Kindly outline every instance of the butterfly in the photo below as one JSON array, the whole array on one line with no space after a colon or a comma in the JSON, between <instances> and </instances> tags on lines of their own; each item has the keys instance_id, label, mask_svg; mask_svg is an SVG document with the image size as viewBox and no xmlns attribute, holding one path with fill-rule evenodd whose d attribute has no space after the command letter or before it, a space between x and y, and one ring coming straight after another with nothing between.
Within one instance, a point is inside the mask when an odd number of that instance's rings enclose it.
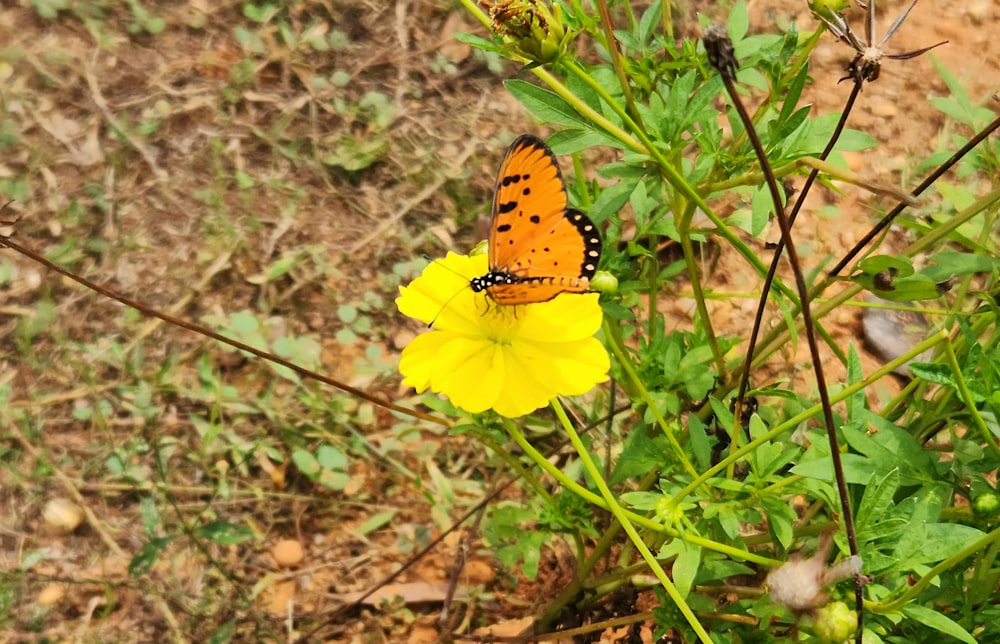
<instances>
[{"instance_id":1,"label":"butterfly","mask_svg":"<svg viewBox=\"0 0 1000 644\"><path fill-rule=\"evenodd\" d=\"M488 247L489 272L469 281L474 292L485 291L497 304L512 305L549 301L562 292L577 293L586 292L595 273L602 249L601 235L592 221L580 211L567 207L566 187L554 153L542 140L532 135L520 135L509 147L500 166L493 201Z\"/></svg>"}]
</instances>

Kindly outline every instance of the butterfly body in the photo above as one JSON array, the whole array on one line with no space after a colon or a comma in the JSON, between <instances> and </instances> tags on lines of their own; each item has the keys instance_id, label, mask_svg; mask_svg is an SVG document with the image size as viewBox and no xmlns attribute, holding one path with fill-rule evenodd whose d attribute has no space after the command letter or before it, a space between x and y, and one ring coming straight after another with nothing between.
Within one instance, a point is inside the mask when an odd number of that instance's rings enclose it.
<instances>
[{"instance_id":1,"label":"butterfly body","mask_svg":"<svg viewBox=\"0 0 1000 644\"><path fill-rule=\"evenodd\" d=\"M548 301L563 292L580 293L588 291L600 257L602 242L596 226L582 212L567 207L566 188L554 154L542 140L530 135L522 135L511 144L500 167L494 196L488 250L489 272L469 281L474 292L484 291L498 304L513 305Z\"/></svg>"}]
</instances>

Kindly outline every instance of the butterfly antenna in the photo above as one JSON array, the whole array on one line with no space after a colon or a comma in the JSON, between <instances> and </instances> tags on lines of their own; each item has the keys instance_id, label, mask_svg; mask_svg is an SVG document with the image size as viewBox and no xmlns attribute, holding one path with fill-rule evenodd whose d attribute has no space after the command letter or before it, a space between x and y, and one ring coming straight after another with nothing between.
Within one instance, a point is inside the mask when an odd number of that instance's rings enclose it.
<instances>
[{"instance_id":1,"label":"butterfly antenna","mask_svg":"<svg viewBox=\"0 0 1000 644\"><path fill-rule=\"evenodd\" d=\"M428 328L433 328L433 325L440 316L448 307L454 299L468 287L467 285L452 295L443 305L439 311L428 324ZM449 271L467 282L469 281L467 277L452 268L436 258L432 258L425 254L422 256L432 263L434 263Z\"/></svg>"},{"instance_id":2,"label":"butterfly antenna","mask_svg":"<svg viewBox=\"0 0 1000 644\"><path fill-rule=\"evenodd\" d=\"M459 290L450 297L448 299L442 306L438 313L434 317L428 324L428 328L433 328L435 322L440 316L448 307L454 299L464 291L466 287Z\"/></svg>"}]
</instances>

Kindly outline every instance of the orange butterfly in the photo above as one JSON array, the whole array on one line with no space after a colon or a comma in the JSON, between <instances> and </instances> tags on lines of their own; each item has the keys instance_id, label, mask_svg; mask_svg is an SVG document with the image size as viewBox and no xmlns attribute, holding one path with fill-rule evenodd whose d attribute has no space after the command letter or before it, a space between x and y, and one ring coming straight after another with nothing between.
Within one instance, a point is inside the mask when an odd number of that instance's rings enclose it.
<instances>
[{"instance_id":1,"label":"orange butterfly","mask_svg":"<svg viewBox=\"0 0 1000 644\"><path fill-rule=\"evenodd\" d=\"M489 272L470 281L473 292L485 291L497 303L506 305L527 304L547 301L564 292L577 293L587 292L601 255L602 243L598 229L584 213L567 207L566 188L554 154L542 140L532 135L521 135L510 145L501 164L494 195L488 248Z\"/></svg>"}]
</instances>

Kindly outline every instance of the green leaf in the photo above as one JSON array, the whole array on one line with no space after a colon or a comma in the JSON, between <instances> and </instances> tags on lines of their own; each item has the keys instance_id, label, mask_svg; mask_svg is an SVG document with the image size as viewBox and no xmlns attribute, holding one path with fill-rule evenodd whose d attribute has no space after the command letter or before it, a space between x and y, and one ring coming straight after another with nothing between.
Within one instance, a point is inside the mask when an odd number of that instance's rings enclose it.
<instances>
[{"instance_id":1,"label":"green leaf","mask_svg":"<svg viewBox=\"0 0 1000 644\"><path fill-rule=\"evenodd\" d=\"M672 555L677 555L671 568L671 577L682 597L687 597L693 585L700 567L702 550L700 547L689 544L680 539L675 539L660 550L659 557L668 557Z\"/></svg>"},{"instance_id":2,"label":"green leaf","mask_svg":"<svg viewBox=\"0 0 1000 644\"><path fill-rule=\"evenodd\" d=\"M857 511L856 524L856 533L863 536L867 540L871 538L865 534L869 527L879 521L892 506L895 493L899 486L900 473L898 468L894 468L877 481L873 480L865 487L865 491Z\"/></svg>"},{"instance_id":3,"label":"green leaf","mask_svg":"<svg viewBox=\"0 0 1000 644\"><path fill-rule=\"evenodd\" d=\"M770 192L766 183L758 186L754 189L751 205L751 211L752 215L750 228L747 232L756 237L760 235L763 231L770 219L771 214L775 211L773 202ZM779 192L781 192L783 199L784 192L779 184Z\"/></svg>"},{"instance_id":4,"label":"green leaf","mask_svg":"<svg viewBox=\"0 0 1000 644\"><path fill-rule=\"evenodd\" d=\"M363 536L367 535L384 526L389 524L396 515L395 509L378 513L370 517L354 529L353 533Z\"/></svg>"},{"instance_id":5,"label":"green leaf","mask_svg":"<svg viewBox=\"0 0 1000 644\"><path fill-rule=\"evenodd\" d=\"M1000 259L984 255L950 251L935 253L927 259L930 265L915 273L939 284L945 282L953 277L981 273L991 273L1000 271Z\"/></svg>"},{"instance_id":6,"label":"green leaf","mask_svg":"<svg viewBox=\"0 0 1000 644\"><path fill-rule=\"evenodd\" d=\"M651 437L647 428L641 425L632 428L626 437L622 451L616 463L609 482L613 485L634 477L641 476L648 472L662 467L665 457L669 450L669 446L663 433L658 433Z\"/></svg>"},{"instance_id":7,"label":"green leaf","mask_svg":"<svg viewBox=\"0 0 1000 644\"><path fill-rule=\"evenodd\" d=\"M253 533L247 526L239 526L226 522L219 521L207 524L198 528L195 532L200 536L210 542L220 545L236 545L244 543L253 539Z\"/></svg>"},{"instance_id":8,"label":"green leaf","mask_svg":"<svg viewBox=\"0 0 1000 644\"><path fill-rule=\"evenodd\" d=\"M533 114L543 122L587 129L592 129L593 125L581 116L571 105L558 95L548 90L518 79L510 79L505 84L506 88Z\"/></svg>"},{"instance_id":9,"label":"green leaf","mask_svg":"<svg viewBox=\"0 0 1000 644\"><path fill-rule=\"evenodd\" d=\"M784 89L785 95L781 110L778 117L778 121L782 123L788 122L792 114L796 112L796 108L805 84L808 78L808 65L803 65L799 72ZM808 115L809 106L797 110L800 112L805 109Z\"/></svg>"},{"instance_id":10,"label":"green leaf","mask_svg":"<svg viewBox=\"0 0 1000 644\"><path fill-rule=\"evenodd\" d=\"M236 620L229 620L218 627L210 636L208 642L210 644L225 644L231 641L235 632Z\"/></svg>"},{"instance_id":11,"label":"green leaf","mask_svg":"<svg viewBox=\"0 0 1000 644\"><path fill-rule=\"evenodd\" d=\"M547 141L548 145L556 155L564 155L573 154L595 146L607 146L619 149L625 149L624 145L618 140L608 136L602 132L575 128L567 128L553 134Z\"/></svg>"},{"instance_id":12,"label":"green leaf","mask_svg":"<svg viewBox=\"0 0 1000 644\"><path fill-rule=\"evenodd\" d=\"M648 43L659 26L660 19L663 3L659 2L652 2L644 13L639 21L637 39L642 46Z\"/></svg>"},{"instance_id":13,"label":"green leaf","mask_svg":"<svg viewBox=\"0 0 1000 644\"><path fill-rule=\"evenodd\" d=\"M128 570L131 577L139 577L149 570L156 562L161 552L173 541L174 537L164 537L147 541L131 559Z\"/></svg>"},{"instance_id":14,"label":"green leaf","mask_svg":"<svg viewBox=\"0 0 1000 644\"><path fill-rule=\"evenodd\" d=\"M726 27L730 37L734 43L744 39L749 29L749 17L746 3L741 0L734 4L730 12Z\"/></svg>"},{"instance_id":15,"label":"green leaf","mask_svg":"<svg viewBox=\"0 0 1000 644\"><path fill-rule=\"evenodd\" d=\"M793 525L798 516L788 503L782 499L773 497L763 497L760 502L766 513L769 530L783 547L787 549L791 544L794 538Z\"/></svg>"},{"instance_id":16,"label":"green leaf","mask_svg":"<svg viewBox=\"0 0 1000 644\"><path fill-rule=\"evenodd\" d=\"M893 555L900 559L901 563L905 562L908 568L912 570L914 565L938 563L986 536L983 532L970 526L948 523L933 523L922 526L922 535L914 531L919 527L912 524L903 534Z\"/></svg>"},{"instance_id":17,"label":"green leaf","mask_svg":"<svg viewBox=\"0 0 1000 644\"><path fill-rule=\"evenodd\" d=\"M969 644L977 644L977 640L962 627L937 610L914 604L910 604L903 607L901 611L904 615L937 631L954 637Z\"/></svg>"},{"instance_id":18,"label":"green leaf","mask_svg":"<svg viewBox=\"0 0 1000 644\"><path fill-rule=\"evenodd\" d=\"M304 449L295 449L292 454L292 461L303 474L311 479L313 479L319 475L321 467L318 461L312 453Z\"/></svg>"},{"instance_id":19,"label":"green leaf","mask_svg":"<svg viewBox=\"0 0 1000 644\"><path fill-rule=\"evenodd\" d=\"M346 470L349 463L345 454L336 448L330 445L321 445L317 450L316 455L316 459L320 466L326 469L335 470Z\"/></svg>"}]
</instances>

